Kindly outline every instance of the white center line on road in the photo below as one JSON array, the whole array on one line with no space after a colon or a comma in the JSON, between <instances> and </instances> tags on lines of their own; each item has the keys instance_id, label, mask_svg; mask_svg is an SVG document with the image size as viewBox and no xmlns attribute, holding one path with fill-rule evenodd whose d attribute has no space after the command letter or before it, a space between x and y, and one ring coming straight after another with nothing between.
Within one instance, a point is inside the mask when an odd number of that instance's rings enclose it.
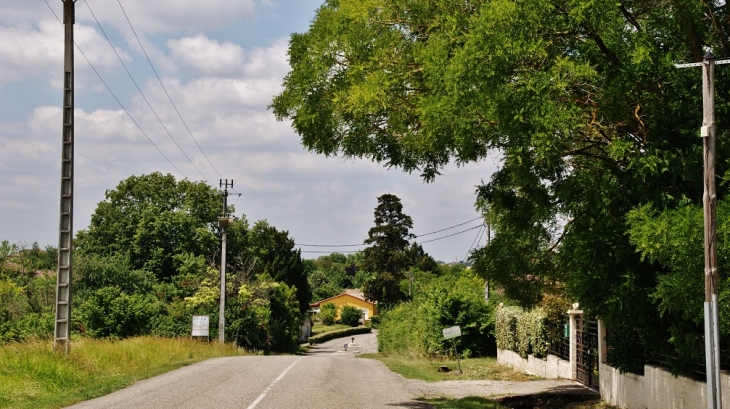
<instances>
[{"instance_id":1,"label":"white center line on road","mask_svg":"<svg viewBox=\"0 0 730 409\"><path fill-rule=\"evenodd\" d=\"M247 409L252 409L256 407L273 387L276 383L284 377L288 371L294 367L303 357L293 363L282 372L265 390L251 405L249 405Z\"/></svg>"}]
</instances>

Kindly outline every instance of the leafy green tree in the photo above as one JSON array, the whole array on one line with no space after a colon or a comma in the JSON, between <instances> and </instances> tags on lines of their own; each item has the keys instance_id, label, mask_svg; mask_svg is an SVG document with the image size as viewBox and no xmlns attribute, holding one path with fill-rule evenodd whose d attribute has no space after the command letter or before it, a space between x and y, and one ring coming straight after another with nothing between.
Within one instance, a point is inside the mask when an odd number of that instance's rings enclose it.
<instances>
[{"instance_id":1,"label":"leafy green tree","mask_svg":"<svg viewBox=\"0 0 730 409\"><path fill-rule=\"evenodd\" d=\"M420 244L413 242L405 251L407 257L408 257L410 266L424 272L439 273L439 266L435 259L426 252Z\"/></svg>"},{"instance_id":2,"label":"leafy green tree","mask_svg":"<svg viewBox=\"0 0 730 409\"><path fill-rule=\"evenodd\" d=\"M359 325L360 321L363 317L363 311L353 306L348 305L344 305L340 311L340 316L339 320L341 324L350 326L354 327Z\"/></svg>"},{"instance_id":3,"label":"leafy green tree","mask_svg":"<svg viewBox=\"0 0 730 409\"><path fill-rule=\"evenodd\" d=\"M217 222L221 200L219 195L215 190L201 182L178 181L171 175L164 175L156 172L148 175L132 176L119 183L117 188L106 192L106 199L99 203L91 218L89 229L79 232L75 241L80 253L94 254L107 256L118 254L128 257L132 268L150 271L160 278L172 277L176 272L174 266L174 255L182 253L201 255L214 255L219 244Z\"/></svg>"},{"instance_id":4,"label":"leafy green tree","mask_svg":"<svg viewBox=\"0 0 730 409\"><path fill-rule=\"evenodd\" d=\"M627 213L643 204L670 211L687 199L698 205L702 196L701 141L696 136L701 107L697 72L673 68L677 61L699 61L708 48L718 55L730 55L729 26L723 1L677 1L669 7L659 2L565 1L538 0L524 3L493 0L471 2L394 0L332 0L324 2L307 33L291 35L289 54L292 69L271 106L279 119L290 119L305 147L321 154L367 158L433 179L445 163L483 161L491 150L502 154L502 167L477 193L489 207L496 233L491 245L473 257L482 272L525 306L538 303L543 293L562 288L592 314L599 314L608 325L611 350L609 361L623 370L641 370L644 352L635 344L664 345L672 338L669 322L679 320L692 326L676 312L660 312L654 294L667 267L642 257L627 237ZM717 95L727 94L729 72L717 70ZM721 135L718 139L718 157L728 156L730 146ZM728 101L718 98L717 112L727 112ZM719 161L717 172L724 175L727 163ZM727 185L717 189L721 199L727 192Z\"/></svg>"},{"instance_id":5,"label":"leafy green tree","mask_svg":"<svg viewBox=\"0 0 730 409\"><path fill-rule=\"evenodd\" d=\"M300 250L295 248L294 240L290 238L287 231L280 231L265 221L258 221L249 232L246 253L257 260L256 271L271 276L274 280L283 282L290 286L295 288L300 311L304 314L308 309L312 296Z\"/></svg>"},{"instance_id":6,"label":"leafy green tree","mask_svg":"<svg viewBox=\"0 0 730 409\"><path fill-rule=\"evenodd\" d=\"M331 303L326 303L320 306L320 310L319 317L324 325L331 325L335 324L336 319L337 315L337 308L335 304Z\"/></svg>"},{"instance_id":7,"label":"leafy green tree","mask_svg":"<svg viewBox=\"0 0 730 409\"><path fill-rule=\"evenodd\" d=\"M387 305L400 301L404 295L400 290L398 283L404 275L404 271L408 266L410 261L406 253L409 243L409 239L415 237L409 230L414 226L411 217L403 213L403 207L398 197L391 194L384 194L378 198L378 205L374 211L375 226L368 231L368 238L363 242L370 245L363 252L363 269L377 273L376 277L365 284L365 294L368 299L375 300Z\"/></svg>"}]
</instances>

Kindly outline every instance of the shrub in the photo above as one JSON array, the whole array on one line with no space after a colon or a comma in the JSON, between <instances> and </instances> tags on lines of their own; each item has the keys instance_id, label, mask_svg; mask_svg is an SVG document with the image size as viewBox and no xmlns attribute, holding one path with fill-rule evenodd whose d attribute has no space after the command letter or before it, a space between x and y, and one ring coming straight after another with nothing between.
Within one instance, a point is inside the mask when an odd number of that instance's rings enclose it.
<instances>
[{"instance_id":1,"label":"shrub","mask_svg":"<svg viewBox=\"0 0 730 409\"><path fill-rule=\"evenodd\" d=\"M547 356L549 349L549 341L547 328L547 313L541 308L536 308L530 311L525 311L518 307L502 307L497 310L496 315L496 324L497 344L498 348L511 350L516 352L525 359L530 354L536 357L543 358Z\"/></svg>"},{"instance_id":2,"label":"shrub","mask_svg":"<svg viewBox=\"0 0 730 409\"><path fill-rule=\"evenodd\" d=\"M497 347L501 349L517 351L517 318L522 313L522 309L518 307L501 307L496 310L495 317L495 331Z\"/></svg>"},{"instance_id":3,"label":"shrub","mask_svg":"<svg viewBox=\"0 0 730 409\"><path fill-rule=\"evenodd\" d=\"M360 326L358 327L342 329L324 333L309 337L309 343L313 344L325 342L333 339L355 335L367 333L371 333L371 328L364 326Z\"/></svg>"},{"instance_id":4,"label":"shrub","mask_svg":"<svg viewBox=\"0 0 730 409\"><path fill-rule=\"evenodd\" d=\"M152 317L157 314L155 299L150 295L137 294L131 295L124 293L117 287L104 287L91 293L87 300L79 307L79 315L82 322L90 336L100 338L123 338L138 335L144 335L149 333Z\"/></svg>"},{"instance_id":5,"label":"shrub","mask_svg":"<svg viewBox=\"0 0 730 409\"><path fill-rule=\"evenodd\" d=\"M410 302L402 304L382 314L379 329L378 342L379 350L384 353L433 357L447 355L453 352L453 341L443 339L442 329L457 325L461 328L462 335L455 340L458 350L466 356L481 356L495 353L494 334L494 325L492 307L484 301L481 280L468 277L457 278L452 276L445 276L436 280L428 286Z\"/></svg>"},{"instance_id":6,"label":"shrub","mask_svg":"<svg viewBox=\"0 0 730 409\"><path fill-rule=\"evenodd\" d=\"M358 326L363 316L363 312L355 307L348 305L342 307L340 314L340 323L344 325L348 325L352 327Z\"/></svg>"},{"instance_id":7,"label":"shrub","mask_svg":"<svg viewBox=\"0 0 730 409\"><path fill-rule=\"evenodd\" d=\"M320 319L324 325L334 325L336 320L337 312L337 308L335 304L331 303L326 303L320 306L320 311L319 315Z\"/></svg>"}]
</instances>

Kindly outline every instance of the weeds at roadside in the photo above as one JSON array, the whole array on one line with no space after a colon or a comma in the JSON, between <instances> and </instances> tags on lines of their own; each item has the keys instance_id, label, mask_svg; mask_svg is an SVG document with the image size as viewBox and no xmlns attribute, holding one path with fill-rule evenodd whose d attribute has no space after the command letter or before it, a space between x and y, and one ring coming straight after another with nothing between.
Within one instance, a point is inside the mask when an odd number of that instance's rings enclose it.
<instances>
[{"instance_id":1,"label":"weeds at roadside","mask_svg":"<svg viewBox=\"0 0 730 409\"><path fill-rule=\"evenodd\" d=\"M452 380L488 380L511 381L522 381L537 380L541 378L529 375L498 363L495 358L471 358L461 360L462 374L457 374L457 362L452 360L435 360L419 359L414 357L390 355L379 353L375 354L364 354L359 357L378 360L382 362L392 371L410 379L418 379L430 382ZM438 372L440 366L445 366L449 367L449 372Z\"/></svg>"},{"instance_id":2,"label":"weeds at roadside","mask_svg":"<svg viewBox=\"0 0 730 409\"><path fill-rule=\"evenodd\" d=\"M81 338L72 342L70 355L66 356L54 352L50 341L36 341L0 345L0 408L57 408L110 393L144 379L210 358L242 354L233 346L199 342L184 338L172 339L168 338L140 337L116 341Z\"/></svg>"}]
</instances>

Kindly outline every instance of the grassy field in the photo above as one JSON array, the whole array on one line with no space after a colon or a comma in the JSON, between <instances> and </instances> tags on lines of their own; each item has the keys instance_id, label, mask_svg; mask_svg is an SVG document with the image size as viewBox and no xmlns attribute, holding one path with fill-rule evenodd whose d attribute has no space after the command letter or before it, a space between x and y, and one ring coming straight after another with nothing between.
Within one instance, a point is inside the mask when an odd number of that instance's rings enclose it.
<instances>
[{"instance_id":1,"label":"grassy field","mask_svg":"<svg viewBox=\"0 0 730 409\"><path fill-rule=\"evenodd\" d=\"M532 376L497 363L496 358L479 358L461 359L462 374L457 374L457 362L453 360L428 360L409 357L381 354L365 354L360 357L379 360L385 364L390 370L407 378L428 381L463 380L490 380L519 381L536 380L541 378ZM451 370L448 372L438 372L439 366L446 366Z\"/></svg>"},{"instance_id":2,"label":"grassy field","mask_svg":"<svg viewBox=\"0 0 730 409\"><path fill-rule=\"evenodd\" d=\"M56 408L103 395L130 385L137 381L213 357L240 355L236 347L191 340L186 338L175 339L147 337L141 337L117 341L80 339L73 342L69 356L55 353L49 340L0 345L0 408Z\"/></svg>"}]
</instances>

